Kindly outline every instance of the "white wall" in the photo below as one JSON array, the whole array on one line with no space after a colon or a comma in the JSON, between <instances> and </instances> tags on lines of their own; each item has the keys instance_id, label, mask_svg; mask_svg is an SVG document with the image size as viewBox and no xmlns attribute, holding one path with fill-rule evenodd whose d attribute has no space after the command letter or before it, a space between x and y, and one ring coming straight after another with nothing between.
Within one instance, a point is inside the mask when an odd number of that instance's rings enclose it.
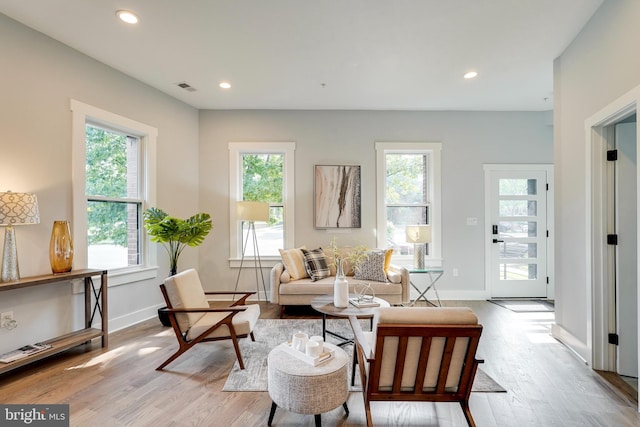
<instances>
[{"instance_id":1,"label":"white wall","mask_svg":"<svg viewBox=\"0 0 640 427\"><path fill-rule=\"evenodd\" d=\"M586 150L584 128L586 119L640 83L640 57L637 53L640 36L640 3L636 0L618 0L605 2L563 54L554 63L554 96L555 100L554 123L554 152L556 168L556 314L557 332L586 359L587 328L590 321L586 305L587 293L586 273L588 268L585 252L586 236L585 174Z\"/></svg>"},{"instance_id":2,"label":"white wall","mask_svg":"<svg viewBox=\"0 0 640 427\"><path fill-rule=\"evenodd\" d=\"M16 228L21 276L30 276L50 273L48 246L53 220L67 219L72 221L71 132L70 98L75 99L158 128L158 154L157 205L175 215L185 217L194 214L198 208L198 111L113 69L20 24L0 14L0 184L0 191L34 192L39 198L41 224ZM82 295L73 296L68 282L29 289L0 292L0 313L11 309L20 326L12 331L0 330L0 352L70 331L72 324L81 325L83 320ZM158 273L159 279L109 288L109 313L111 329L121 327L153 314L153 309L163 301L157 285L168 272L168 262L163 250L158 248L160 269ZM181 268L197 265L197 250L186 249L181 259Z\"/></svg>"},{"instance_id":3,"label":"white wall","mask_svg":"<svg viewBox=\"0 0 640 427\"><path fill-rule=\"evenodd\" d=\"M310 247L327 246L333 234L313 229L313 165L318 164L358 164L362 166L362 228L347 234L337 234L338 242L346 244L363 244L375 248L375 141L398 142L417 141L442 142L443 258L446 271L438 287L441 296L455 298L484 298L484 190L483 163L552 163L552 131L548 112L418 112L396 111L200 111L200 196L202 209L212 214L215 226L213 237L205 242L200 253L200 269L204 280L226 290L233 289L238 271L229 269L228 142L296 141L295 200L295 244ZM255 276L244 274L240 289L255 290ZM466 217L478 217L478 226L466 226ZM452 268L459 268L460 277L452 277Z\"/></svg>"}]
</instances>

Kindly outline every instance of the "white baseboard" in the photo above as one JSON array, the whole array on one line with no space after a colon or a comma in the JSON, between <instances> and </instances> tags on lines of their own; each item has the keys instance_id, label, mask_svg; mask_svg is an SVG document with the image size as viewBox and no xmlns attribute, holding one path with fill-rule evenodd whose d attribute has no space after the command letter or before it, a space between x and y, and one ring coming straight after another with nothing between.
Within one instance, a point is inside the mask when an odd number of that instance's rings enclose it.
<instances>
[{"instance_id":1,"label":"white baseboard","mask_svg":"<svg viewBox=\"0 0 640 427\"><path fill-rule=\"evenodd\" d=\"M134 325L143 321L148 320L152 318L157 318L158 315L157 310L165 304L160 304L162 305L151 306L116 318L109 319L109 333L114 332Z\"/></svg>"},{"instance_id":2,"label":"white baseboard","mask_svg":"<svg viewBox=\"0 0 640 427\"><path fill-rule=\"evenodd\" d=\"M574 355L584 362L585 364L590 365L589 361L590 359L589 355L589 351L585 343L584 343L568 331L561 326L557 324L553 324L551 327L551 332L552 336L562 343L570 350L574 353Z\"/></svg>"}]
</instances>

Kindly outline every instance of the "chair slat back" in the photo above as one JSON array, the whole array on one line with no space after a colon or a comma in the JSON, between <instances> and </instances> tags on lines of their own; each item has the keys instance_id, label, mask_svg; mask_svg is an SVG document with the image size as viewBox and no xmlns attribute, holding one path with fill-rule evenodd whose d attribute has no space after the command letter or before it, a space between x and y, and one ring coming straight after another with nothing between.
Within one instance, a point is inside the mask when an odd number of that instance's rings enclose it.
<instances>
[{"instance_id":1,"label":"chair slat back","mask_svg":"<svg viewBox=\"0 0 640 427\"><path fill-rule=\"evenodd\" d=\"M449 308L405 307L378 308L374 315L372 346L374 350L375 360L370 369L369 393L398 394L411 394L415 395L457 393L464 381L471 373L472 362L474 358L482 328L472 310L463 307Z\"/></svg>"},{"instance_id":2,"label":"chair slat back","mask_svg":"<svg viewBox=\"0 0 640 427\"><path fill-rule=\"evenodd\" d=\"M473 362L482 330L482 325L399 325L377 324L375 351L375 361L371 368L368 389L369 395L416 395L415 400L420 400L419 396L452 394L454 395L465 394L475 368Z\"/></svg>"},{"instance_id":3,"label":"chair slat back","mask_svg":"<svg viewBox=\"0 0 640 427\"><path fill-rule=\"evenodd\" d=\"M166 278L164 282L167 296L167 306L171 308L208 308L209 304L201 284L197 271L194 269L189 269L170 277ZM179 327L183 334L187 332L205 313L177 313L176 318Z\"/></svg>"}]
</instances>

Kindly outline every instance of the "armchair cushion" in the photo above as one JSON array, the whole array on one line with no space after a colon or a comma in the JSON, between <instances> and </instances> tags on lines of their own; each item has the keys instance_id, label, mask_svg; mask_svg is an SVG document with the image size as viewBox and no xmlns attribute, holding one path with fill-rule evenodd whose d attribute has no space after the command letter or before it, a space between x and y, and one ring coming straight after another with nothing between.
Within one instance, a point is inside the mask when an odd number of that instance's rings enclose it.
<instances>
[{"instance_id":1,"label":"armchair cushion","mask_svg":"<svg viewBox=\"0 0 640 427\"><path fill-rule=\"evenodd\" d=\"M389 307L376 309L373 321L373 330L369 337L371 348L375 348L376 333L378 324L449 325L475 325L479 323L475 314L470 308L462 307ZM380 388L387 391L392 387L395 366L396 362L395 358L399 341L397 337L387 337L385 343L385 351L381 361ZM438 361L442 359L445 345L445 338L438 337L433 339L432 345L427 365L428 366L423 385L424 390L433 390L437 383L440 366ZM445 387L451 392L457 388L468 344L468 338L458 338L455 344ZM410 337L407 348L407 357L405 361L405 374L402 381L402 389L412 389L419 358L422 338L416 337Z\"/></svg>"},{"instance_id":2,"label":"armchair cushion","mask_svg":"<svg viewBox=\"0 0 640 427\"><path fill-rule=\"evenodd\" d=\"M172 307L177 309L188 308L209 308L209 304L203 289L196 270L191 269L167 278L164 282L168 296L172 302ZM180 329L183 333L187 331L203 317L205 313L176 313L176 319Z\"/></svg>"},{"instance_id":3,"label":"armchair cushion","mask_svg":"<svg viewBox=\"0 0 640 427\"><path fill-rule=\"evenodd\" d=\"M249 335L253 330L260 315L260 307L256 304L250 304L248 305L239 305L233 307L240 308L246 308L246 310L238 313L234 316L232 322L236 335ZM187 334L187 339L194 339L203 333L213 325L229 314L228 312L215 312L213 313L207 313L197 322L190 328ZM227 325L222 325L207 336L207 338L230 337L230 332Z\"/></svg>"}]
</instances>

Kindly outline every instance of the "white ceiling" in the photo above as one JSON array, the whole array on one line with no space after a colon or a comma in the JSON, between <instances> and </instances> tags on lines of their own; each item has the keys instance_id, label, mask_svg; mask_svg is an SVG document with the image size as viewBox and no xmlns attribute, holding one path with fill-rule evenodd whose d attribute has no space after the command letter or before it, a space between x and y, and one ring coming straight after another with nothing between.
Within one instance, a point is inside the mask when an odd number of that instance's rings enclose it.
<instances>
[{"instance_id":1,"label":"white ceiling","mask_svg":"<svg viewBox=\"0 0 640 427\"><path fill-rule=\"evenodd\" d=\"M0 0L0 12L199 109L353 109L420 110L548 110L553 108L553 60L561 54L604 0L201 0ZM114 13L119 9L133 10L141 19L135 27L118 22ZM471 68L480 74L475 80L463 80L462 75ZM177 87L179 82L186 82L198 90L191 93ZM224 79L234 86L226 92L217 86Z\"/></svg>"}]
</instances>

